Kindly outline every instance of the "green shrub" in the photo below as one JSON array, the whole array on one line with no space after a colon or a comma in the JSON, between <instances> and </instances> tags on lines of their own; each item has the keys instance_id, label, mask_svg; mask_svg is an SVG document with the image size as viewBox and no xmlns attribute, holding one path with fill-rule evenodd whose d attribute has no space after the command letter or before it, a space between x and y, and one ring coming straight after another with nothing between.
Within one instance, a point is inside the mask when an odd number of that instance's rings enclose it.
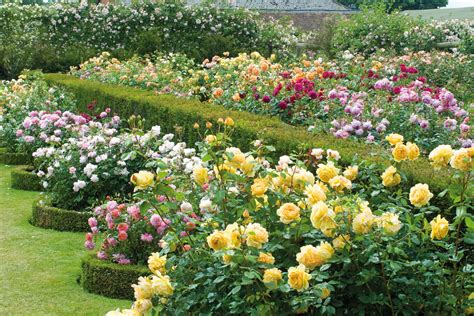
<instances>
[{"instance_id":1,"label":"green shrub","mask_svg":"<svg viewBox=\"0 0 474 316\"><path fill-rule=\"evenodd\" d=\"M30 222L32 225L43 228L52 229L59 231L63 231L84 232L88 231L89 227L87 222L88 218L92 216L92 213L88 212L82 212L62 209L51 206L48 199L41 199L34 202L32 209L32 215Z\"/></svg>"},{"instance_id":2,"label":"green shrub","mask_svg":"<svg viewBox=\"0 0 474 316\"><path fill-rule=\"evenodd\" d=\"M90 255L82 259L82 273L80 281L83 288L88 292L114 298L129 299L133 299L134 293L133 289L131 285L136 283L136 280L141 276L145 276L149 274L149 271L147 267L139 265L121 265L102 261L97 259L94 256Z\"/></svg>"},{"instance_id":3,"label":"green shrub","mask_svg":"<svg viewBox=\"0 0 474 316\"><path fill-rule=\"evenodd\" d=\"M42 187L40 183L40 179L38 177L33 171L34 167L30 166L21 166L11 171L11 187L15 189L30 191L42 191Z\"/></svg>"},{"instance_id":4,"label":"green shrub","mask_svg":"<svg viewBox=\"0 0 474 316\"><path fill-rule=\"evenodd\" d=\"M106 105L123 118L133 114L140 115L146 119L146 125L151 126L155 124L161 125L162 131L174 133L188 144L193 144L199 140L197 134L193 129L193 124L198 123L203 129L206 121L216 122L218 118L230 116L236 121L236 128L233 137L234 143L243 150L247 150L251 141L257 139L261 139L275 146L274 158L297 150L301 151L316 147L338 150L343 158L343 163L349 165L354 158L361 157L370 162L385 168L390 163L382 154L382 149L377 146L344 139L338 139L330 135L320 134L316 136L307 132L305 128L291 126L282 122L278 119L244 112L232 111L219 106L194 100L183 99L168 95L156 95L151 91L147 91L126 87L117 86L88 81L61 74L48 74L44 76L47 82L65 87L75 94L79 110L84 110L89 103L94 100L100 105ZM400 169L407 174L411 183L428 183L433 190L440 192L449 184L449 175L444 172L434 172L427 160L419 159L417 161L404 163Z\"/></svg>"},{"instance_id":5,"label":"green shrub","mask_svg":"<svg viewBox=\"0 0 474 316\"><path fill-rule=\"evenodd\" d=\"M12 153L8 152L3 148L1 148L0 153L0 164L15 165L24 165L29 163L32 159L28 155L21 153Z\"/></svg>"}]
</instances>

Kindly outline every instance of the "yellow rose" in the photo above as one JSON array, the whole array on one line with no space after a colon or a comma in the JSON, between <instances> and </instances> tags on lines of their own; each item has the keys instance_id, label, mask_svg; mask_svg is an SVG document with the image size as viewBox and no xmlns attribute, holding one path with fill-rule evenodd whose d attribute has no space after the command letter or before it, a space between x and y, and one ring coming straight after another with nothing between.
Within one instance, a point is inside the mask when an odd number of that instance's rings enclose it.
<instances>
[{"instance_id":1,"label":"yellow rose","mask_svg":"<svg viewBox=\"0 0 474 316\"><path fill-rule=\"evenodd\" d=\"M241 227L237 224L238 223L228 224L224 232L228 235L229 243L230 241L229 246L232 247L236 248L240 247L241 243Z\"/></svg>"},{"instance_id":2,"label":"yellow rose","mask_svg":"<svg viewBox=\"0 0 474 316\"><path fill-rule=\"evenodd\" d=\"M450 165L454 168L463 171L468 171L472 169L474 165L472 159L473 154L474 156L474 149L469 148L463 148L458 150L454 151L453 155L450 161Z\"/></svg>"},{"instance_id":3,"label":"yellow rose","mask_svg":"<svg viewBox=\"0 0 474 316\"><path fill-rule=\"evenodd\" d=\"M340 235L332 241L332 243L333 247L337 250L340 250L344 248L346 244L350 239L350 236L348 235Z\"/></svg>"},{"instance_id":4,"label":"yellow rose","mask_svg":"<svg viewBox=\"0 0 474 316\"><path fill-rule=\"evenodd\" d=\"M139 171L139 172L132 175L130 181L135 185L135 189L138 190L143 190L150 186L152 186L154 182L154 174L150 172L146 171Z\"/></svg>"},{"instance_id":5,"label":"yellow rose","mask_svg":"<svg viewBox=\"0 0 474 316\"><path fill-rule=\"evenodd\" d=\"M377 219L377 223L379 227L383 229L385 233L389 235L393 235L397 233L401 228L402 225L399 219L398 215L395 214L390 212L385 212Z\"/></svg>"},{"instance_id":6,"label":"yellow rose","mask_svg":"<svg viewBox=\"0 0 474 316\"><path fill-rule=\"evenodd\" d=\"M230 243L229 235L222 231L214 231L212 234L207 237L207 242L210 248L216 251L219 250L226 248L230 245L231 241Z\"/></svg>"},{"instance_id":7,"label":"yellow rose","mask_svg":"<svg viewBox=\"0 0 474 316\"><path fill-rule=\"evenodd\" d=\"M226 161L230 155L232 157L230 161L230 163L233 167L238 168L246 161L245 155L243 154L239 148L233 147L231 147L226 149Z\"/></svg>"},{"instance_id":8,"label":"yellow rose","mask_svg":"<svg viewBox=\"0 0 474 316\"><path fill-rule=\"evenodd\" d=\"M409 142L406 145L408 152L408 159L411 160L416 160L419 156L420 152L418 147L416 144Z\"/></svg>"},{"instance_id":9,"label":"yellow rose","mask_svg":"<svg viewBox=\"0 0 474 316\"><path fill-rule=\"evenodd\" d=\"M135 299L139 300L140 299L148 299L152 297L154 293L153 285L151 280L147 277L139 277L138 280L138 284L133 284L132 286L134 290L134 295Z\"/></svg>"},{"instance_id":10,"label":"yellow rose","mask_svg":"<svg viewBox=\"0 0 474 316\"><path fill-rule=\"evenodd\" d=\"M260 249L264 243L268 242L268 237L269 235L265 228L260 225L261 224L255 223L251 223L246 226L245 230L246 242L248 246L254 247L258 249Z\"/></svg>"},{"instance_id":11,"label":"yellow rose","mask_svg":"<svg viewBox=\"0 0 474 316\"><path fill-rule=\"evenodd\" d=\"M208 169L203 167L198 167L193 170L193 176L194 180L198 185L202 186L205 184L209 182Z\"/></svg>"},{"instance_id":12,"label":"yellow rose","mask_svg":"<svg viewBox=\"0 0 474 316\"><path fill-rule=\"evenodd\" d=\"M148 259L148 266L151 271L155 274L162 273L162 274L166 273L165 264L166 266L167 259L166 255L162 256L157 252L155 252L150 255Z\"/></svg>"},{"instance_id":13,"label":"yellow rose","mask_svg":"<svg viewBox=\"0 0 474 316\"><path fill-rule=\"evenodd\" d=\"M282 280L282 271L276 268L271 268L273 269L266 269L264 272L263 278L262 280L264 284L271 288L276 288L276 285L277 287L279 281Z\"/></svg>"},{"instance_id":14,"label":"yellow rose","mask_svg":"<svg viewBox=\"0 0 474 316\"><path fill-rule=\"evenodd\" d=\"M429 156L429 160L431 160L431 163L435 170L438 170L447 165L451 158L453 154L453 151L450 145L440 145L430 152Z\"/></svg>"},{"instance_id":15,"label":"yellow rose","mask_svg":"<svg viewBox=\"0 0 474 316\"><path fill-rule=\"evenodd\" d=\"M412 187L410 190L409 198L412 205L419 207L426 205L433 196L433 195L429 190L429 186L426 184L421 184L419 183Z\"/></svg>"},{"instance_id":16,"label":"yellow rose","mask_svg":"<svg viewBox=\"0 0 474 316\"><path fill-rule=\"evenodd\" d=\"M259 178L255 179L254 178L254 182L251 188L252 195L256 197L262 197L266 192L268 188L268 183L267 179Z\"/></svg>"},{"instance_id":17,"label":"yellow rose","mask_svg":"<svg viewBox=\"0 0 474 316\"><path fill-rule=\"evenodd\" d=\"M448 233L449 229L449 222L443 217L442 219L441 215L438 215L437 217L433 219L430 223L431 227L431 239L436 239L440 240L444 238L445 238Z\"/></svg>"},{"instance_id":18,"label":"yellow rose","mask_svg":"<svg viewBox=\"0 0 474 316\"><path fill-rule=\"evenodd\" d=\"M358 174L358 166L350 166L346 168L346 169L343 173L344 176L348 179L352 181L356 179Z\"/></svg>"},{"instance_id":19,"label":"yellow rose","mask_svg":"<svg viewBox=\"0 0 474 316\"><path fill-rule=\"evenodd\" d=\"M407 146L400 142L398 143L396 143L396 144L392 151L392 154L395 161L398 162L405 160L408 158L408 150Z\"/></svg>"},{"instance_id":20,"label":"yellow rose","mask_svg":"<svg viewBox=\"0 0 474 316\"><path fill-rule=\"evenodd\" d=\"M243 164L241 165L241 169L244 174L249 177L251 177L255 176L255 168L257 164L257 163L253 156L248 156L245 160Z\"/></svg>"},{"instance_id":21,"label":"yellow rose","mask_svg":"<svg viewBox=\"0 0 474 316\"><path fill-rule=\"evenodd\" d=\"M232 118L231 117L227 117L224 121L224 124L228 126L234 126L234 122ZM240 96L239 99L240 101Z\"/></svg>"},{"instance_id":22,"label":"yellow rose","mask_svg":"<svg viewBox=\"0 0 474 316\"><path fill-rule=\"evenodd\" d=\"M474 302L471 301L474 301L474 292L470 292L472 293L468 296L468 300L472 302L468 302L469 308L468 306L465 310L465 313L468 315L474 314Z\"/></svg>"},{"instance_id":23,"label":"yellow rose","mask_svg":"<svg viewBox=\"0 0 474 316\"><path fill-rule=\"evenodd\" d=\"M326 242L322 242L319 246L315 247L311 245L307 245L300 248L300 252L296 255L296 259L298 263L302 264L307 268L311 270L326 263L332 256L334 254L334 250L330 244Z\"/></svg>"},{"instance_id":24,"label":"yellow rose","mask_svg":"<svg viewBox=\"0 0 474 316\"><path fill-rule=\"evenodd\" d=\"M335 215L334 211L328 208L328 207L324 202L320 201L313 206L310 218L312 224L316 229L320 229L325 236L332 237L334 233L334 229L338 226L337 225L334 219Z\"/></svg>"},{"instance_id":25,"label":"yellow rose","mask_svg":"<svg viewBox=\"0 0 474 316\"><path fill-rule=\"evenodd\" d=\"M392 146L397 144L398 143L403 142L404 138L402 135L394 133L392 133L385 138Z\"/></svg>"},{"instance_id":26,"label":"yellow rose","mask_svg":"<svg viewBox=\"0 0 474 316\"><path fill-rule=\"evenodd\" d=\"M207 135L205 139L206 142L208 143L212 143L216 141L217 139L218 138L214 135Z\"/></svg>"},{"instance_id":27,"label":"yellow rose","mask_svg":"<svg viewBox=\"0 0 474 316\"><path fill-rule=\"evenodd\" d=\"M361 212L357 214L354 218L352 225L353 231L357 234L365 234L369 232L374 222L374 217L370 209L366 209Z\"/></svg>"},{"instance_id":28,"label":"yellow rose","mask_svg":"<svg viewBox=\"0 0 474 316\"><path fill-rule=\"evenodd\" d=\"M346 189L350 190L352 187L352 183L350 180L343 176L335 176L329 180L329 184L336 192L340 193L344 191L344 189Z\"/></svg>"},{"instance_id":29,"label":"yellow rose","mask_svg":"<svg viewBox=\"0 0 474 316\"><path fill-rule=\"evenodd\" d=\"M331 161L326 164L327 165L322 164L319 164L316 172L318 176L322 181L327 183L332 178L338 175L339 171L339 169L335 167L333 162Z\"/></svg>"},{"instance_id":30,"label":"yellow rose","mask_svg":"<svg viewBox=\"0 0 474 316\"><path fill-rule=\"evenodd\" d=\"M232 256L227 254L224 254L222 258L224 263L226 264L230 264L232 261Z\"/></svg>"},{"instance_id":31,"label":"yellow rose","mask_svg":"<svg viewBox=\"0 0 474 316\"><path fill-rule=\"evenodd\" d=\"M149 299L140 299L135 301L131 309L139 315L143 315L149 311L153 306L152 301Z\"/></svg>"},{"instance_id":32,"label":"yellow rose","mask_svg":"<svg viewBox=\"0 0 474 316\"><path fill-rule=\"evenodd\" d=\"M280 218L280 221L285 224L288 224L294 221L296 221L300 219L300 208L294 204L292 203L285 203L277 210L277 214Z\"/></svg>"},{"instance_id":33,"label":"yellow rose","mask_svg":"<svg viewBox=\"0 0 474 316\"><path fill-rule=\"evenodd\" d=\"M314 175L310 172L305 170L299 170L299 172L295 173L292 178L294 187L300 189L304 188L306 185L310 185L314 183L315 181Z\"/></svg>"},{"instance_id":34,"label":"yellow rose","mask_svg":"<svg viewBox=\"0 0 474 316\"><path fill-rule=\"evenodd\" d=\"M308 288L309 286L309 279L310 281L312 277L308 272L307 274L305 266L300 264L298 267L293 267L289 268L288 273L288 282L291 288L292 288L298 291L302 291Z\"/></svg>"},{"instance_id":35,"label":"yellow rose","mask_svg":"<svg viewBox=\"0 0 474 316\"><path fill-rule=\"evenodd\" d=\"M316 184L307 186L304 192L307 198L306 200L309 205L312 206L318 202L327 200L326 199L326 195L319 185Z\"/></svg>"},{"instance_id":36,"label":"yellow rose","mask_svg":"<svg viewBox=\"0 0 474 316\"><path fill-rule=\"evenodd\" d=\"M322 293L320 297L322 298L320 299L324 299L323 300L330 296L331 292L329 289L324 287L324 288L321 289Z\"/></svg>"},{"instance_id":37,"label":"yellow rose","mask_svg":"<svg viewBox=\"0 0 474 316\"><path fill-rule=\"evenodd\" d=\"M151 281L154 293L160 296L164 296L165 297L170 296L173 294L174 290L173 286L171 285L169 276L157 275L153 275Z\"/></svg>"},{"instance_id":38,"label":"yellow rose","mask_svg":"<svg viewBox=\"0 0 474 316\"><path fill-rule=\"evenodd\" d=\"M261 263L270 264L274 264L275 262L275 258L273 257L271 253L267 253L261 252L260 251L259 256L257 261Z\"/></svg>"},{"instance_id":39,"label":"yellow rose","mask_svg":"<svg viewBox=\"0 0 474 316\"><path fill-rule=\"evenodd\" d=\"M396 173L397 171L396 167L390 166L385 170L381 176L383 185L387 187L390 187L398 185L401 181L401 179L400 175Z\"/></svg>"}]
</instances>

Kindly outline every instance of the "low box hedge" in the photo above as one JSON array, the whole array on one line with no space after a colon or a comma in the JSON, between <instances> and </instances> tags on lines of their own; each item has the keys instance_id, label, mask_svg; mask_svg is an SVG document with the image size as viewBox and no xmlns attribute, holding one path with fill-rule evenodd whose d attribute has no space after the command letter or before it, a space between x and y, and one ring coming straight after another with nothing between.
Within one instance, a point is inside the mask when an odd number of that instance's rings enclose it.
<instances>
[{"instance_id":1,"label":"low box hedge","mask_svg":"<svg viewBox=\"0 0 474 316\"><path fill-rule=\"evenodd\" d=\"M92 216L92 212L83 211L83 212L72 210L67 210L58 208L51 206L49 200L44 197L33 203L32 212L30 223L35 226L60 231L83 232L87 232L90 228L88 224L88 219Z\"/></svg>"},{"instance_id":2,"label":"low box hedge","mask_svg":"<svg viewBox=\"0 0 474 316\"><path fill-rule=\"evenodd\" d=\"M8 152L6 148L0 148L0 164L13 165L26 165L32 162L32 158L28 155L23 153L14 153Z\"/></svg>"},{"instance_id":3,"label":"low box hedge","mask_svg":"<svg viewBox=\"0 0 474 316\"><path fill-rule=\"evenodd\" d=\"M40 183L40 179L34 172L33 174L34 167L30 166L19 166L11 171L11 188L16 189L30 191L42 191L42 187Z\"/></svg>"},{"instance_id":4,"label":"low box hedge","mask_svg":"<svg viewBox=\"0 0 474 316\"><path fill-rule=\"evenodd\" d=\"M362 157L366 160L377 164L383 169L391 163L382 155L383 149L379 146L346 139L339 139L329 134L324 134L315 135L307 132L306 128L288 125L277 118L259 115L246 112L233 111L210 103L204 103L194 99L185 99L170 95L157 95L152 91L101 83L89 80L83 80L66 74L45 74L45 80L51 84L63 86L75 94L79 110L85 111L88 104L95 100L100 107L110 107L112 111L123 117L127 117L133 114L144 117L148 126L159 124L164 132L174 133L178 135L189 144L196 143L198 135L193 129L193 124L197 122L203 129L206 121L215 122L218 118L230 116L236 121L236 128L233 137L234 144L243 149L248 149L251 141L257 139L262 139L267 143L275 146L277 155L287 154L298 149L305 149L317 147L326 149L331 148L340 152L343 164L350 164L354 157ZM409 161L403 163L400 169L408 175L410 183L428 183L432 191L439 192L444 190L449 183L450 176L447 171L434 171L427 160L421 158L414 162Z\"/></svg>"},{"instance_id":5,"label":"low box hedge","mask_svg":"<svg viewBox=\"0 0 474 316\"><path fill-rule=\"evenodd\" d=\"M148 275L151 273L147 267L142 265L121 265L100 260L92 255L89 255L82 259L82 274L80 279L80 283L86 292L97 294L108 297L122 299L128 299L133 300L134 296L134 291L131 285L136 284L139 277Z\"/></svg>"}]
</instances>

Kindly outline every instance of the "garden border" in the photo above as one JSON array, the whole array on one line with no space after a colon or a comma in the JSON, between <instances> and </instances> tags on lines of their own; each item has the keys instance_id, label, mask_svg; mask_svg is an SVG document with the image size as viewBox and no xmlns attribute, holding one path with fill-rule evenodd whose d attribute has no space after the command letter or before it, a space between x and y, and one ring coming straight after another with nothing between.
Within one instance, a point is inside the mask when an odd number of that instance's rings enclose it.
<instances>
[{"instance_id":1,"label":"garden border","mask_svg":"<svg viewBox=\"0 0 474 316\"><path fill-rule=\"evenodd\" d=\"M82 273L80 279L80 283L84 290L88 292L112 298L133 300L134 295L134 291L131 285L136 284L139 277L150 275L151 273L147 267L142 265L122 265L100 260L91 255L87 255L81 261Z\"/></svg>"},{"instance_id":2,"label":"garden border","mask_svg":"<svg viewBox=\"0 0 474 316\"><path fill-rule=\"evenodd\" d=\"M32 161L31 157L23 153L15 153L7 152L7 148L0 148L0 164L13 165L26 165Z\"/></svg>"},{"instance_id":3,"label":"garden border","mask_svg":"<svg viewBox=\"0 0 474 316\"><path fill-rule=\"evenodd\" d=\"M37 175L32 172L35 167L28 165L20 166L16 168L11 171L11 188L16 189L30 191L42 191L42 187L40 183L40 179Z\"/></svg>"},{"instance_id":4,"label":"garden border","mask_svg":"<svg viewBox=\"0 0 474 316\"><path fill-rule=\"evenodd\" d=\"M216 122L218 118L230 116L235 119L235 131L232 137L235 145L244 150L248 149L252 140L262 139L276 148L275 156L286 154L298 150L305 150L316 147L338 150L341 155L341 162L346 165L350 165L354 158L361 157L368 162L377 164L380 168L385 168L391 164L389 160L383 157L384 150L379 146L358 141L337 138L329 134L311 134L303 127L291 126L274 117L270 117L246 112L233 111L214 104L201 102L195 99L180 98L172 95L157 95L152 91L116 85L106 84L90 80L82 80L74 76L62 74L45 74L44 80L51 84L62 86L75 94L79 111L87 111L87 105L94 101L98 105L102 107L110 107L112 111L123 117L127 117L133 114L140 115L146 119L146 126L149 127L154 124L160 124L163 132L180 135L183 141L192 144L199 140L198 135L193 128L194 123L199 123L203 132L206 121ZM420 158L416 161L405 161L398 168L408 176L409 186L418 183L427 183L433 192L442 192L449 185L450 174L448 170L435 171L425 158Z\"/></svg>"},{"instance_id":5,"label":"garden border","mask_svg":"<svg viewBox=\"0 0 474 316\"><path fill-rule=\"evenodd\" d=\"M82 232L86 232L90 229L88 223L88 219L94 214L86 211L82 212L57 208L50 205L48 201L43 197L33 203L32 210L32 215L30 219L30 223L35 226L42 228L51 229L59 231Z\"/></svg>"}]
</instances>

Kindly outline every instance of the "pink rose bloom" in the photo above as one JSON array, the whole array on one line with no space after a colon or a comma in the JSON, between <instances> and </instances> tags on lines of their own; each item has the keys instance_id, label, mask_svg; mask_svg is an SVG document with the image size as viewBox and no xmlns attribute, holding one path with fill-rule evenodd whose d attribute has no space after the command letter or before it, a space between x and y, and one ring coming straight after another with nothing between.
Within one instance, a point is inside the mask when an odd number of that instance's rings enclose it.
<instances>
[{"instance_id":1,"label":"pink rose bloom","mask_svg":"<svg viewBox=\"0 0 474 316\"><path fill-rule=\"evenodd\" d=\"M147 233L143 233L141 236L141 240L145 242L148 242L149 243L153 241L153 236L151 234Z\"/></svg>"}]
</instances>

